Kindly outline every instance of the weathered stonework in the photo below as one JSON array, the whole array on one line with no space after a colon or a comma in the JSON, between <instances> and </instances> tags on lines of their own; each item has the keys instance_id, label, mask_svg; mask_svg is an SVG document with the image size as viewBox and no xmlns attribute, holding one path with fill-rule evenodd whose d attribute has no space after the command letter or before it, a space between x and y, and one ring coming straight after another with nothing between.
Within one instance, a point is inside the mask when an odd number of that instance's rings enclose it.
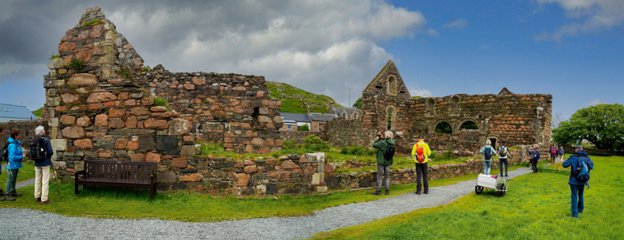
<instances>
[{"instance_id":1,"label":"weathered stonework","mask_svg":"<svg viewBox=\"0 0 624 240\"><path fill-rule=\"evenodd\" d=\"M328 122L327 139L337 146L360 145L370 145L377 133L389 129L397 134L397 149L403 152L408 152L418 135L423 135L435 151L451 151L459 155L471 155L483 145L486 139L491 139L497 142L503 141L509 146L538 143L543 146L549 146L551 136L552 96L540 94L514 94L504 88L499 94L476 95L458 94L444 97L422 98L411 98L395 65L390 60L365 89L362 96L363 101L362 118L358 120ZM436 127L447 124L451 133L436 132Z\"/></svg>"}]
</instances>

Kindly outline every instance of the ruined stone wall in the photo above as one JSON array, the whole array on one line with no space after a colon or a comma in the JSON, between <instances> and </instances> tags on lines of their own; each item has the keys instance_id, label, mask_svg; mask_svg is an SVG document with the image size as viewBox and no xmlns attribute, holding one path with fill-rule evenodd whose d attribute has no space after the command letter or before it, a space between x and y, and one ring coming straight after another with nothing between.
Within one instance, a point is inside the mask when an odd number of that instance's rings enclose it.
<instances>
[{"instance_id":1,"label":"ruined stone wall","mask_svg":"<svg viewBox=\"0 0 624 240\"><path fill-rule=\"evenodd\" d=\"M319 132L299 131L282 131L281 133L280 131L281 138L285 141L292 141L298 144L303 144L306 137L313 135L319 136L319 137L323 139L325 137Z\"/></svg>"},{"instance_id":2,"label":"ruined stone wall","mask_svg":"<svg viewBox=\"0 0 624 240\"><path fill-rule=\"evenodd\" d=\"M244 152L255 152L266 153L273 149L281 146L283 142L280 138L279 129L282 125L282 120L279 114L280 101L269 99L264 77L258 76L250 76L237 74L195 73L171 73L159 65L145 74L142 80L145 81L144 85L158 97L166 99L169 107L178 112L180 117L190 121L193 126L191 133L200 139L211 142L222 143L227 151Z\"/></svg>"},{"instance_id":3,"label":"ruined stone wall","mask_svg":"<svg viewBox=\"0 0 624 240\"><path fill-rule=\"evenodd\" d=\"M324 140L328 141L334 146L338 147L355 146L368 146L373 143L367 139L370 139L375 136L375 132L370 131L370 129L366 129L361 125L362 121L359 119L347 120L341 119L337 119L327 123L326 127Z\"/></svg>"},{"instance_id":4,"label":"ruined stone wall","mask_svg":"<svg viewBox=\"0 0 624 240\"><path fill-rule=\"evenodd\" d=\"M0 146L4 146L9 136L12 129L18 129L21 131L22 141L27 141L31 138L35 136L34 129L39 125L43 126L47 130L48 128L47 121L43 120L30 120L26 121L13 121L0 123L0 128L4 129L4 134L0 135ZM23 144L23 147L27 147L28 144Z\"/></svg>"}]
</instances>

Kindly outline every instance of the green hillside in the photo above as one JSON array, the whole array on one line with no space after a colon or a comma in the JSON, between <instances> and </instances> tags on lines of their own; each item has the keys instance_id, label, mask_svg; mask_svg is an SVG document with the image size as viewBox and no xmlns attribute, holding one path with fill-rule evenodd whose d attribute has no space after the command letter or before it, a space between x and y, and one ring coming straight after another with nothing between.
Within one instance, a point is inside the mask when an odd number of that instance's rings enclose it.
<instances>
[{"instance_id":1,"label":"green hillside","mask_svg":"<svg viewBox=\"0 0 624 240\"><path fill-rule=\"evenodd\" d=\"M282 103L280 109L281 112L300 113L306 113L306 104L308 104L311 112L317 112L324 113L328 112L328 107L332 102L335 107L342 107L333 100L333 99L327 96L308 92L285 83L273 82L267 81L267 86L269 90L269 96L275 99L279 99Z\"/></svg>"},{"instance_id":2,"label":"green hillside","mask_svg":"<svg viewBox=\"0 0 624 240\"><path fill-rule=\"evenodd\" d=\"M43 116L43 107L40 108L34 111L32 111L33 115L34 115L39 118L42 118Z\"/></svg>"}]
</instances>

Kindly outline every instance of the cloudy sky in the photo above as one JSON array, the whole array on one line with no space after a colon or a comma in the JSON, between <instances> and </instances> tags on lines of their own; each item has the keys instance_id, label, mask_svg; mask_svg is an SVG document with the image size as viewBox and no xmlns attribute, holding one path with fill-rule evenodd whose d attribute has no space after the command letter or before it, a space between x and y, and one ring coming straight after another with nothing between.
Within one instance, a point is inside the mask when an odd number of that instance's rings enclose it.
<instances>
[{"instance_id":1,"label":"cloudy sky","mask_svg":"<svg viewBox=\"0 0 624 240\"><path fill-rule=\"evenodd\" d=\"M162 64L171 71L231 72L264 76L269 80L289 83L306 90L331 96L343 105L354 102L366 85L389 58L396 63L412 95L443 96L458 93L496 93L504 86L517 93L547 93L553 95L554 114L564 119L578 109L597 103L624 103L624 0L555 0L469 1L440 0L388 1L375 0L217 1L87 1L77 0L55 1L26 1L0 0L0 102L19 104L35 109L44 104L42 77L46 72L47 59L57 52L58 43L65 31L75 25L84 9L98 5L116 25L118 31L125 35L150 66ZM353 94L349 100L349 88Z\"/></svg>"}]
</instances>

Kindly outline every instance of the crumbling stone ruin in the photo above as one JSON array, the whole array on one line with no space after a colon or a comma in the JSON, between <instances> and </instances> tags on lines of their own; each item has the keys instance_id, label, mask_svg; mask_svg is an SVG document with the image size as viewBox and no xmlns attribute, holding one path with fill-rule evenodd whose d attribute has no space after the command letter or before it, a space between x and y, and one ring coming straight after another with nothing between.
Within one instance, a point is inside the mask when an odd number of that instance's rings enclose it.
<instances>
[{"instance_id":1,"label":"crumbling stone ruin","mask_svg":"<svg viewBox=\"0 0 624 240\"><path fill-rule=\"evenodd\" d=\"M489 138L495 144L504 140L508 146L538 143L542 146L549 146L551 136L552 96L541 94L514 94L505 88L498 94L475 95L459 94L443 97L421 98L412 98L409 93L398 70L392 61L388 61L363 91L362 120L340 120L329 123L327 127L327 139L337 146L360 145L369 145L379 131L392 130L399 136L397 144L399 151L408 152L418 134L425 136L432 148L438 151L451 151L459 155L472 155Z\"/></svg>"},{"instance_id":2,"label":"crumbling stone ruin","mask_svg":"<svg viewBox=\"0 0 624 240\"><path fill-rule=\"evenodd\" d=\"M55 149L54 162L61 175L66 177L83 167L83 159L88 158L159 162L160 180L170 183L186 179L185 174L199 171L188 162L199 151L195 144L203 141L221 144L229 151L266 153L282 145L278 130L282 124L278 109L281 102L268 98L264 77L235 74L196 73L171 73L159 65L150 70L143 66L143 60L123 35L117 32L114 24L105 17L100 8L90 8L85 12L76 26L68 31L59 43L58 54L51 57L48 74L44 78L44 86L46 90L45 117L48 121L50 138Z\"/></svg>"}]
</instances>

